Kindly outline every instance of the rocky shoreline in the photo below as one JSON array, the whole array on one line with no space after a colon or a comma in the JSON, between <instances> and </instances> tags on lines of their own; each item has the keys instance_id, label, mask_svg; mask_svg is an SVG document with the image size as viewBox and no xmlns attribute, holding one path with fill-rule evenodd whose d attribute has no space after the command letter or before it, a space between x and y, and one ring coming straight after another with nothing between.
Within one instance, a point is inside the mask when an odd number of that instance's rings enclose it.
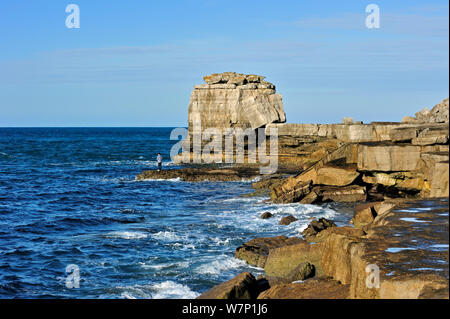
<instances>
[{"instance_id":1,"label":"rocky shoreline","mask_svg":"<svg viewBox=\"0 0 450 319\"><path fill-rule=\"evenodd\" d=\"M312 221L299 238L276 237L272 238L253 238L236 248L235 257L264 270L265 276L256 279L251 273L243 273L203 294L199 298L220 299L383 298L449 298L448 246L449 148L449 123L448 98L430 110L424 109L413 117L408 116L398 123L376 123L364 124L347 118L340 124L286 124L281 95L275 93L275 86L260 76L226 72L205 77L206 84L194 87L189 108L189 134L193 134L193 120L200 117L204 129L218 126L223 130L237 127L269 130L277 127L279 142L279 168L276 174L265 176L259 175L258 165L237 165L226 167L186 167L178 170L146 171L137 176L136 180L177 178L186 181L237 181L259 179L252 184L256 195L268 195L273 203L295 203L321 205L328 202L353 203L355 212L349 225L337 227L332 220L321 219ZM291 216L279 221L285 225L296 220ZM270 214L263 214L262 218L271 218Z\"/></svg>"}]
</instances>

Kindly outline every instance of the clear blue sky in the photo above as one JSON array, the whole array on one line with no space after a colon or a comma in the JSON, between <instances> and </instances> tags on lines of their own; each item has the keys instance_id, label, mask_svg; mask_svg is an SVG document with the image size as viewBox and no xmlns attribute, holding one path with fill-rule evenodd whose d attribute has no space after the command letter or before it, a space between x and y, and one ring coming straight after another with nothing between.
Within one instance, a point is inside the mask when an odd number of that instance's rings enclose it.
<instances>
[{"instance_id":1,"label":"clear blue sky","mask_svg":"<svg viewBox=\"0 0 450 319\"><path fill-rule=\"evenodd\" d=\"M411 115L426 106L432 106L448 96L449 77L448 26L448 1L392 1L302 1L298 0L286 1L227 1L205 0L175 1L131 0L127 1L77 0L2 0L0 7L0 126L186 126L189 97L194 84L202 83L205 74L228 71L261 74L276 85L278 92L282 94L288 123L333 123L350 116L363 121L399 121L405 115ZM381 29L367 29L364 22L366 17L365 8L370 3L378 4L381 11ZM71 3L79 4L81 13L81 29L67 29L65 7Z\"/></svg>"}]
</instances>

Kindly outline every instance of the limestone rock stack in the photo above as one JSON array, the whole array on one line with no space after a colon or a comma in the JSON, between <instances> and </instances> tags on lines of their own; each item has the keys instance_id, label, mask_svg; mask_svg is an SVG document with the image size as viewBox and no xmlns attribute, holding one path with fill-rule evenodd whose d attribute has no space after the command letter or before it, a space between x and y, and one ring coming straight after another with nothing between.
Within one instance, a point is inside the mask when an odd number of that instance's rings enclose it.
<instances>
[{"instance_id":1,"label":"limestone rock stack","mask_svg":"<svg viewBox=\"0 0 450 319\"><path fill-rule=\"evenodd\" d=\"M208 75L203 78L206 84L196 85L191 95L188 114L189 130L191 134L195 123L201 123L201 129L212 128L217 128L222 130L235 127L257 129L271 123L282 123L286 121L281 95L276 93L276 89L274 85L264 80L264 77L259 75L248 75L232 72L224 72L224 73Z\"/></svg>"}]
</instances>

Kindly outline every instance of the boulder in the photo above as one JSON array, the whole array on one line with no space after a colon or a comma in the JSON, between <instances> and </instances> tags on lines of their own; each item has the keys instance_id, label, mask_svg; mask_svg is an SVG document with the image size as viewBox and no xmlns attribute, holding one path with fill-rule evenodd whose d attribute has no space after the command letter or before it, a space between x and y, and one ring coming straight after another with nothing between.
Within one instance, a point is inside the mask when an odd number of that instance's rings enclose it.
<instances>
[{"instance_id":1,"label":"boulder","mask_svg":"<svg viewBox=\"0 0 450 319\"><path fill-rule=\"evenodd\" d=\"M303 262L296 267L292 270L286 275L282 277L266 276L270 286L272 286L285 283L289 283L297 281L301 281L313 277L315 274L315 266L308 262Z\"/></svg>"},{"instance_id":2,"label":"boulder","mask_svg":"<svg viewBox=\"0 0 450 319\"><path fill-rule=\"evenodd\" d=\"M310 193L305 196L305 197L300 200L300 203L305 204L313 204L321 200L318 194L316 193L315 188L313 188Z\"/></svg>"},{"instance_id":3,"label":"boulder","mask_svg":"<svg viewBox=\"0 0 450 319\"><path fill-rule=\"evenodd\" d=\"M341 167L323 166L325 167L320 167L317 171L316 177L313 181L314 184L322 185L341 186L345 186L349 185L354 182L357 177L359 177L360 173L356 171L356 167Z\"/></svg>"},{"instance_id":4,"label":"boulder","mask_svg":"<svg viewBox=\"0 0 450 319\"><path fill-rule=\"evenodd\" d=\"M270 196L272 201L275 203L288 203L297 202L304 198L308 194L309 194L311 190L311 186L312 182L311 181L303 182L297 182L293 181L292 186L287 183L281 185L273 188L271 190Z\"/></svg>"},{"instance_id":5,"label":"boulder","mask_svg":"<svg viewBox=\"0 0 450 319\"><path fill-rule=\"evenodd\" d=\"M267 258L264 269L267 278L284 278L288 280L292 279L292 275L297 271L299 266L305 263L311 264L315 266L314 273L318 275L323 274L320 267L321 249L320 244L311 244L303 240L302 242L292 245L285 246L278 248L271 249Z\"/></svg>"},{"instance_id":6,"label":"boulder","mask_svg":"<svg viewBox=\"0 0 450 319\"><path fill-rule=\"evenodd\" d=\"M255 299L259 293L258 289L258 285L256 280L254 276L249 272L245 272L228 281L214 287L210 290L197 297L197 299L227 299L231 300L240 299Z\"/></svg>"},{"instance_id":7,"label":"boulder","mask_svg":"<svg viewBox=\"0 0 450 319\"><path fill-rule=\"evenodd\" d=\"M377 202L373 202L371 203L367 203L355 206L355 213L350 223L352 223L356 228L360 228L373 222L377 214L375 207L378 203Z\"/></svg>"},{"instance_id":8,"label":"boulder","mask_svg":"<svg viewBox=\"0 0 450 319\"><path fill-rule=\"evenodd\" d=\"M295 244L303 242L303 240L295 237L289 238L282 236L277 237L259 238L253 239L243 244L236 249L235 256L237 258L245 261L249 264L257 267L264 268L268 255L271 250L276 248Z\"/></svg>"},{"instance_id":9,"label":"boulder","mask_svg":"<svg viewBox=\"0 0 450 319\"><path fill-rule=\"evenodd\" d=\"M323 202L330 202L328 201L337 202L363 202L367 200L367 195L365 187L356 185L352 185L344 187L330 186L324 186L320 188L321 197Z\"/></svg>"},{"instance_id":10,"label":"boulder","mask_svg":"<svg viewBox=\"0 0 450 319\"><path fill-rule=\"evenodd\" d=\"M273 214L269 212L266 212L260 215L261 219L269 219L269 218L273 217Z\"/></svg>"},{"instance_id":11,"label":"boulder","mask_svg":"<svg viewBox=\"0 0 450 319\"><path fill-rule=\"evenodd\" d=\"M336 227L336 224L332 221L325 218L319 218L319 220L313 220L302 233L303 237L304 236L305 240L310 241L308 242L314 241L316 235L320 232L328 228L332 227Z\"/></svg>"},{"instance_id":12,"label":"boulder","mask_svg":"<svg viewBox=\"0 0 450 319\"><path fill-rule=\"evenodd\" d=\"M291 215L284 217L280 219L279 225L288 225L292 223L293 222L297 221L298 219Z\"/></svg>"},{"instance_id":13,"label":"boulder","mask_svg":"<svg viewBox=\"0 0 450 319\"><path fill-rule=\"evenodd\" d=\"M425 108L421 111L415 114L418 121L424 122L441 123L448 123L449 121L449 99L447 98L440 103L434 106L431 111L426 108Z\"/></svg>"}]
</instances>

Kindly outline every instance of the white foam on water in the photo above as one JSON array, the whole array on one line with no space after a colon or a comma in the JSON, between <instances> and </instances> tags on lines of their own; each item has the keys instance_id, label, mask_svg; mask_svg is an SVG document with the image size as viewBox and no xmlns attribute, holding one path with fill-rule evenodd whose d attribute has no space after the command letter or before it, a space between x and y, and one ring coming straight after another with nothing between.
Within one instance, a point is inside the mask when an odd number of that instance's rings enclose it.
<instances>
[{"instance_id":1,"label":"white foam on water","mask_svg":"<svg viewBox=\"0 0 450 319\"><path fill-rule=\"evenodd\" d=\"M417 250L413 248L409 248L403 247L405 248L399 247L391 247L389 248L388 248L384 251L391 253L395 253L407 250Z\"/></svg>"},{"instance_id":2,"label":"white foam on water","mask_svg":"<svg viewBox=\"0 0 450 319\"><path fill-rule=\"evenodd\" d=\"M445 249L449 249L449 245L447 244L448 245L442 244L436 244L429 246L432 248L442 249L440 248Z\"/></svg>"},{"instance_id":3,"label":"white foam on water","mask_svg":"<svg viewBox=\"0 0 450 319\"><path fill-rule=\"evenodd\" d=\"M166 182L180 182L182 181L181 177L177 177L177 178L164 179L156 178L148 178L137 180L136 178L135 181L143 182L141 181L149 181Z\"/></svg>"},{"instance_id":4,"label":"white foam on water","mask_svg":"<svg viewBox=\"0 0 450 319\"><path fill-rule=\"evenodd\" d=\"M188 286L177 283L173 281L165 281L163 282L150 285L137 285L131 286L117 287L115 288L122 292L120 294L121 298L130 299L194 299L201 294L195 292L191 290Z\"/></svg>"},{"instance_id":5,"label":"white foam on water","mask_svg":"<svg viewBox=\"0 0 450 319\"><path fill-rule=\"evenodd\" d=\"M442 271L442 269L435 268L431 268L426 267L422 268L416 268L408 269L411 271Z\"/></svg>"},{"instance_id":6,"label":"white foam on water","mask_svg":"<svg viewBox=\"0 0 450 319\"><path fill-rule=\"evenodd\" d=\"M155 284L151 288L152 291L156 291L152 295L152 299L194 299L201 294L192 291L188 286L171 281L165 281L161 283Z\"/></svg>"},{"instance_id":7,"label":"white foam on water","mask_svg":"<svg viewBox=\"0 0 450 319\"><path fill-rule=\"evenodd\" d=\"M142 268L146 269L163 270L165 269L174 267L179 268L185 268L189 266L190 265L189 262L185 262L165 263L158 264L150 263L150 264L143 262L139 262Z\"/></svg>"},{"instance_id":8,"label":"white foam on water","mask_svg":"<svg viewBox=\"0 0 450 319\"><path fill-rule=\"evenodd\" d=\"M425 221L417 219L418 218L408 217L403 217L405 218L401 218L399 219L407 222L423 223L426 223L430 221Z\"/></svg>"},{"instance_id":9,"label":"white foam on water","mask_svg":"<svg viewBox=\"0 0 450 319\"><path fill-rule=\"evenodd\" d=\"M126 231L116 231L108 233L105 236L109 238L113 238L132 239L142 239L148 237L148 235L144 233L140 232Z\"/></svg>"},{"instance_id":10,"label":"white foam on water","mask_svg":"<svg viewBox=\"0 0 450 319\"><path fill-rule=\"evenodd\" d=\"M219 257L214 257L214 260L201 265L194 270L194 272L199 274L206 275L217 275L221 274L226 271L237 269L248 265L242 260L237 259L233 257L230 257L223 255Z\"/></svg>"},{"instance_id":11,"label":"white foam on water","mask_svg":"<svg viewBox=\"0 0 450 319\"><path fill-rule=\"evenodd\" d=\"M182 238L174 232L168 231L161 231L151 235L152 238L158 240L165 242L169 242L178 241L182 240Z\"/></svg>"}]
</instances>

